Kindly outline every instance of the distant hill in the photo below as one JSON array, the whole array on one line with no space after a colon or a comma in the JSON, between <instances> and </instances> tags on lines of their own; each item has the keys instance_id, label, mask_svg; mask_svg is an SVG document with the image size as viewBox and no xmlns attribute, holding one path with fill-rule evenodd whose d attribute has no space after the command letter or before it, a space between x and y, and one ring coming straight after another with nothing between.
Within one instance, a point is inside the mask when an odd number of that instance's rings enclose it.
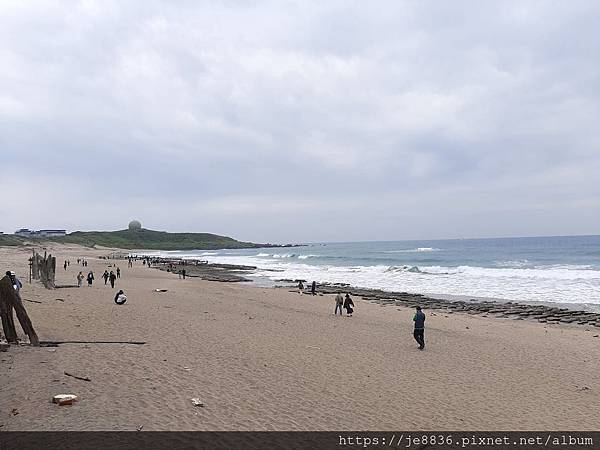
<instances>
[{"instance_id":1,"label":"distant hill","mask_svg":"<svg viewBox=\"0 0 600 450\"><path fill-rule=\"evenodd\" d=\"M143 249L156 250L231 249L267 247L273 245L267 244L258 244L238 241L232 238L208 233L171 233L140 228L115 231L94 231L86 232L78 231L65 235L67 236L46 238L54 242L78 244L85 246L92 246L96 245L127 249Z\"/></svg>"},{"instance_id":2,"label":"distant hill","mask_svg":"<svg viewBox=\"0 0 600 450\"><path fill-rule=\"evenodd\" d=\"M24 239L17 237L17 236L4 234L0 234L0 246L18 246L23 245L24 241Z\"/></svg>"}]
</instances>

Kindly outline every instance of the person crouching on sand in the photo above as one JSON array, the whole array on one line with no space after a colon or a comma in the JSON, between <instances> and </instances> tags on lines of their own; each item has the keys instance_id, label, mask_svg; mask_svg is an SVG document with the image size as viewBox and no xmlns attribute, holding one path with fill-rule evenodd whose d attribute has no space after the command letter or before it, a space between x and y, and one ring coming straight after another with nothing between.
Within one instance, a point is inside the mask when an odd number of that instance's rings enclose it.
<instances>
[{"instance_id":1,"label":"person crouching on sand","mask_svg":"<svg viewBox=\"0 0 600 450\"><path fill-rule=\"evenodd\" d=\"M346 309L348 317L352 317L354 304L349 294L345 294L345 299L343 304L343 308Z\"/></svg>"},{"instance_id":2,"label":"person crouching on sand","mask_svg":"<svg viewBox=\"0 0 600 450\"><path fill-rule=\"evenodd\" d=\"M114 301L117 305L123 305L127 300L127 298L123 290L119 290L115 296Z\"/></svg>"},{"instance_id":3,"label":"person crouching on sand","mask_svg":"<svg viewBox=\"0 0 600 450\"><path fill-rule=\"evenodd\" d=\"M339 310L340 316L342 316L342 309L344 301L344 297L342 296L341 292L338 292L335 298L335 305L336 303L334 315L336 315L339 307Z\"/></svg>"},{"instance_id":4,"label":"person crouching on sand","mask_svg":"<svg viewBox=\"0 0 600 450\"><path fill-rule=\"evenodd\" d=\"M425 348L424 333L425 314L422 311L420 306L416 306L416 312L413 318L414 324L414 337L419 345L419 349L422 350Z\"/></svg>"}]
</instances>

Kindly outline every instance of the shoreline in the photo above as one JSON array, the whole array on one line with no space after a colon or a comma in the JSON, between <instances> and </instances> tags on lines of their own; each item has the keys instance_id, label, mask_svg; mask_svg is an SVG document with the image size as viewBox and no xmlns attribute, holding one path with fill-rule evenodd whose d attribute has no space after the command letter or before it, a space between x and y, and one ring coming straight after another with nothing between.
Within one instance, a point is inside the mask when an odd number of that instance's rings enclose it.
<instances>
[{"instance_id":1,"label":"shoreline","mask_svg":"<svg viewBox=\"0 0 600 450\"><path fill-rule=\"evenodd\" d=\"M600 327L600 311L577 309L583 306L582 304L567 305L563 304L520 302L501 299L448 295L444 294L432 295L356 287L346 283L317 283L317 292L324 294L334 294L341 290L345 293L385 306L406 306L413 307L418 304L425 309L462 312L490 317L524 319L534 320L540 323L573 323L579 325ZM261 287L267 287L248 278L257 267L228 264L221 264L198 261L191 262L182 258L170 258L152 257L154 269L168 271L186 269L187 276L200 278L206 281L253 283ZM298 280L275 280L271 287L278 289L294 289ZM304 291L310 296L309 284ZM287 283L280 286L276 283ZM302 280L305 284L308 280Z\"/></svg>"},{"instance_id":2,"label":"shoreline","mask_svg":"<svg viewBox=\"0 0 600 450\"><path fill-rule=\"evenodd\" d=\"M459 430L596 429L600 424L598 417L591 413L600 401L598 369L600 334L597 329L564 322L540 324L531 320L491 320L481 315L430 309L426 311L425 351L419 351L412 335L414 311L408 301L398 305L388 297L367 301L356 295L354 317L334 315L334 295L301 295L288 287L269 289L244 283L206 281L196 277L184 280L166 271L150 270L137 260L130 269L124 260L103 259L112 250L57 246L46 249L60 260L71 259L71 267L57 270L57 284L70 284L81 269L75 259L85 257L97 277L92 287L48 290L39 283L26 281L28 251L0 249L4 269L13 269L25 282L21 296L40 340L60 343L55 347L12 346L0 355L0 431L53 430L171 431L297 431L417 429L422 430ZM113 290L100 279L101 272L119 265L122 275ZM81 399L70 407L51 403L52 396L63 393L76 395ZM128 297L126 304L118 307L113 300L116 289L123 289ZM192 398L199 398L205 406L195 407ZM91 380L86 381L67 376L64 372Z\"/></svg>"}]
</instances>

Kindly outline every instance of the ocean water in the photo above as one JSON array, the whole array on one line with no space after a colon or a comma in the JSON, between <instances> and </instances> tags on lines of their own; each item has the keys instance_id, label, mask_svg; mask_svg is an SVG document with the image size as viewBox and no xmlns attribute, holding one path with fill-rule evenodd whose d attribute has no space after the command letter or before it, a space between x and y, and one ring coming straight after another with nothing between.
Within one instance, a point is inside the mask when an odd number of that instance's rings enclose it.
<instances>
[{"instance_id":1,"label":"ocean water","mask_svg":"<svg viewBox=\"0 0 600 450\"><path fill-rule=\"evenodd\" d=\"M596 309L600 308L600 236L571 236L567 237L545 237L374 242L336 243L315 243L303 247L235 250L151 252L145 254L204 260L215 263L241 264L259 267L251 277L258 283L273 282L280 279L304 279L309 281L350 283L352 286L444 296L462 296L503 299L516 301L587 305Z\"/></svg>"}]
</instances>

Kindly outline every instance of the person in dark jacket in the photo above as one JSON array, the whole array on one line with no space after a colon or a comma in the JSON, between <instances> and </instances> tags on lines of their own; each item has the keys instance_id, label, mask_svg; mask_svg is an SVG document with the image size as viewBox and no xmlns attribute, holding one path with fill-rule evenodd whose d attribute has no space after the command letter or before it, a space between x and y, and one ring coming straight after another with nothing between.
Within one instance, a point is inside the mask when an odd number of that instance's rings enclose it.
<instances>
[{"instance_id":1,"label":"person in dark jacket","mask_svg":"<svg viewBox=\"0 0 600 450\"><path fill-rule=\"evenodd\" d=\"M312 295L316 295L316 281L313 281L311 287L311 293Z\"/></svg>"},{"instance_id":2,"label":"person in dark jacket","mask_svg":"<svg viewBox=\"0 0 600 450\"><path fill-rule=\"evenodd\" d=\"M123 290L119 290L115 296L114 299L115 303L119 305L123 305L127 300L127 298Z\"/></svg>"},{"instance_id":3,"label":"person in dark jacket","mask_svg":"<svg viewBox=\"0 0 600 450\"><path fill-rule=\"evenodd\" d=\"M349 294L346 294L343 306L344 309L346 309L348 318L349 317L352 317L353 312L353 308L354 304Z\"/></svg>"},{"instance_id":4,"label":"person in dark jacket","mask_svg":"<svg viewBox=\"0 0 600 450\"><path fill-rule=\"evenodd\" d=\"M120 277L121 272L119 267L117 267L116 270L116 274L117 278L121 278Z\"/></svg>"},{"instance_id":5,"label":"person in dark jacket","mask_svg":"<svg viewBox=\"0 0 600 450\"><path fill-rule=\"evenodd\" d=\"M418 344L420 350L424 350L425 346L424 335L425 314L422 311L420 306L416 306L416 312L413 318L414 324L414 337Z\"/></svg>"},{"instance_id":6,"label":"person in dark jacket","mask_svg":"<svg viewBox=\"0 0 600 450\"><path fill-rule=\"evenodd\" d=\"M87 276L87 278L88 286L92 286L93 281L94 279L94 275L92 271L90 271Z\"/></svg>"},{"instance_id":7,"label":"person in dark jacket","mask_svg":"<svg viewBox=\"0 0 600 450\"><path fill-rule=\"evenodd\" d=\"M116 280L116 276L113 271L110 271L109 278L111 284L111 288L114 288L115 280Z\"/></svg>"},{"instance_id":8,"label":"person in dark jacket","mask_svg":"<svg viewBox=\"0 0 600 450\"><path fill-rule=\"evenodd\" d=\"M105 270L105 271L102 276L102 278L104 279L104 283L106 286L109 276L109 274L107 270Z\"/></svg>"}]
</instances>

